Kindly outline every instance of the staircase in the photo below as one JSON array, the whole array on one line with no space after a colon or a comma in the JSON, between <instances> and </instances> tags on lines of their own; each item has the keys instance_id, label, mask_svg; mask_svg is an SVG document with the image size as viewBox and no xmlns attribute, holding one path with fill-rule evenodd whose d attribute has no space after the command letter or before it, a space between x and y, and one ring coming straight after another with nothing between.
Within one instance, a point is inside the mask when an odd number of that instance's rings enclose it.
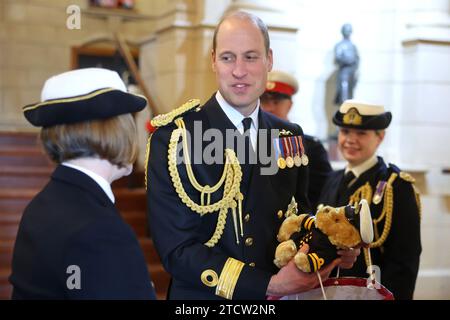
<instances>
[{"instance_id":1,"label":"staircase","mask_svg":"<svg viewBox=\"0 0 450 320\"><path fill-rule=\"evenodd\" d=\"M8 282L8 278L11 272L11 265L14 242L23 210L30 201L48 181L54 167L44 154L37 141L37 135L30 133L0 133L0 299L10 299L12 288ZM156 289L158 299L165 299L170 276L163 269L147 230L146 201L145 189L143 187L143 173L135 173L129 177L125 177L113 183L113 190L116 200L116 204L124 219L135 231L147 262L148 268Z\"/></svg>"}]
</instances>

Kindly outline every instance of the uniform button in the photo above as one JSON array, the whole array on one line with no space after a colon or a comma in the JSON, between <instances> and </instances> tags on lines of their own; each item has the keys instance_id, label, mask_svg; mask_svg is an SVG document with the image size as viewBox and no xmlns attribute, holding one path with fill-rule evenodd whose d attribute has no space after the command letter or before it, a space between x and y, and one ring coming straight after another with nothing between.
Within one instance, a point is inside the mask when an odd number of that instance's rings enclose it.
<instances>
[{"instance_id":1,"label":"uniform button","mask_svg":"<svg viewBox=\"0 0 450 320\"><path fill-rule=\"evenodd\" d=\"M252 246L253 242L253 238L250 237L245 240L245 245L248 246Z\"/></svg>"},{"instance_id":2,"label":"uniform button","mask_svg":"<svg viewBox=\"0 0 450 320\"><path fill-rule=\"evenodd\" d=\"M251 267L255 267L255 263L254 262L250 262L252 263L249 263L250 268Z\"/></svg>"},{"instance_id":3,"label":"uniform button","mask_svg":"<svg viewBox=\"0 0 450 320\"><path fill-rule=\"evenodd\" d=\"M280 220L283 216L283 211L281 210L279 210L277 214L277 215Z\"/></svg>"},{"instance_id":4,"label":"uniform button","mask_svg":"<svg viewBox=\"0 0 450 320\"><path fill-rule=\"evenodd\" d=\"M249 222L250 218L250 214L246 214L244 218L245 222Z\"/></svg>"}]
</instances>

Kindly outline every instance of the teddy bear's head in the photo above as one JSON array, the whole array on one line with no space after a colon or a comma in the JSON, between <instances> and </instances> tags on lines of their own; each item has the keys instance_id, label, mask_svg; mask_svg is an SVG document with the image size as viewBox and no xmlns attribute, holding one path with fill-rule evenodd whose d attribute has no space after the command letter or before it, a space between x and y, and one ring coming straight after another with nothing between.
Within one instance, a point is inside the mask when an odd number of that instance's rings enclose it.
<instances>
[{"instance_id":1,"label":"teddy bear's head","mask_svg":"<svg viewBox=\"0 0 450 320\"><path fill-rule=\"evenodd\" d=\"M342 207L336 208L328 206L324 206L317 211L315 221L316 227L322 231L329 239L332 244L341 249L345 249L354 247L361 243L361 238L360 233L356 226L349 221L345 213L347 207Z\"/></svg>"}]
</instances>

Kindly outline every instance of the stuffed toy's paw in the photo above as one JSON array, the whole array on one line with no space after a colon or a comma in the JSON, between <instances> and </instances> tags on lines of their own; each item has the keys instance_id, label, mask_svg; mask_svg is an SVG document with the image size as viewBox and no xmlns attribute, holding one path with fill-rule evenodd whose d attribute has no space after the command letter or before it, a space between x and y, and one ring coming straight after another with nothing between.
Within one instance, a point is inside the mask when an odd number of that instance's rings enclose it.
<instances>
[{"instance_id":1,"label":"stuffed toy's paw","mask_svg":"<svg viewBox=\"0 0 450 320\"><path fill-rule=\"evenodd\" d=\"M296 255L294 257L294 261L296 265L301 271L306 272L311 272L310 264L308 259L308 255L300 251L298 251Z\"/></svg>"},{"instance_id":2,"label":"stuffed toy's paw","mask_svg":"<svg viewBox=\"0 0 450 320\"><path fill-rule=\"evenodd\" d=\"M274 263L278 268L282 268L284 266L296 255L297 251L297 247L294 242L293 240L286 240L288 241L284 241L277 246L275 256Z\"/></svg>"}]
</instances>

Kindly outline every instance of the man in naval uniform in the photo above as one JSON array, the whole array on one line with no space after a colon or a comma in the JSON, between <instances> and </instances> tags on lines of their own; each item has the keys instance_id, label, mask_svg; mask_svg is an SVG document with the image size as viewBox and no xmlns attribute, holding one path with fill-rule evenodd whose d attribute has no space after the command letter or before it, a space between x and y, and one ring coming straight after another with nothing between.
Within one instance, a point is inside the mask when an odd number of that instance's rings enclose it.
<instances>
[{"instance_id":1,"label":"man in naval uniform","mask_svg":"<svg viewBox=\"0 0 450 320\"><path fill-rule=\"evenodd\" d=\"M385 130L390 124L392 117L391 112L385 112L384 107L347 99L340 107L332 121L339 127L338 144L339 149L347 162L345 169L333 173L325 185L320 198L320 203L327 205L337 206L358 203L361 198L365 198L370 205L374 228L375 239L370 248L370 252L365 248L352 269L342 271L341 275L348 276L367 277L366 270L369 264L378 266L380 270L381 283L391 291L396 299L412 299L419 266L419 260L421 251L420 228L420 200L419 195L414 185L414 179L408 174L392 164L386 165L381 157L377 157L376 152L385 135Z\"/></svg>"},{"instance_id":2,"label":"man in naval uniform","mask_svg":"<svg viewBox=\"0 0 450 320\"><path fill-rule=\"evenodd\" d=\"M293 197L298 201L299 212L309 212L306 190L307 163L300 160L307 157L301 144L302 132L301 128L262 111L259 107L259 98L264 91L268 73L272 66L272 55L267 28L259 18L247 13L235 12L222 19L215 31L213 40L212 63L219 89L201 108L196 101L191 101L165 115L152 119L151 123L156 129L149 139L149 146L147 182L150 232L163 265L172 276L168 299L263 299L268 295L280 296L310 289L318 285L317 275L304 273L298 270L292 261L279 271L273 262L277 242L276 235L283 218L283 213ZM226 133L238 132L236 138L244 140L245 152L228 141L213 153L217 160L211 163L201 157L208 151L209 139L197 139L212 128L222 134L216 139L225 141ZM265 148L271 150L272 144L276 150L280 168L271 174L262 174L263 165L257 149ZM351 267L359 253L357 249L346 251L320 273L326 279L334 266ZM262 136L263 129L278 129L279 134L272 140ZM200 149L200 163L196 157Z\"/></svg>"},{"instance_id":3,"label":"man in naval uniform","mask_svg":"<svg viewBox=\"0 0 450 320\"><path fill-rule=\"evenodd\" d=\"M282 119L288 120L288 115L293 103L292 96L297 93L299 87L296 79L288 73L282 71L274 70L268 73L268 79L265 91L261 98L261 105L262 109L273 114ZM303 141L309 161L308 166L309 171L308 184L308 198L313 209L317 207L317 202L324 184L328 176L331 172L332 168L329 162L327 152L318 138L304 134Z\"/></svg>"}]
</instances>

